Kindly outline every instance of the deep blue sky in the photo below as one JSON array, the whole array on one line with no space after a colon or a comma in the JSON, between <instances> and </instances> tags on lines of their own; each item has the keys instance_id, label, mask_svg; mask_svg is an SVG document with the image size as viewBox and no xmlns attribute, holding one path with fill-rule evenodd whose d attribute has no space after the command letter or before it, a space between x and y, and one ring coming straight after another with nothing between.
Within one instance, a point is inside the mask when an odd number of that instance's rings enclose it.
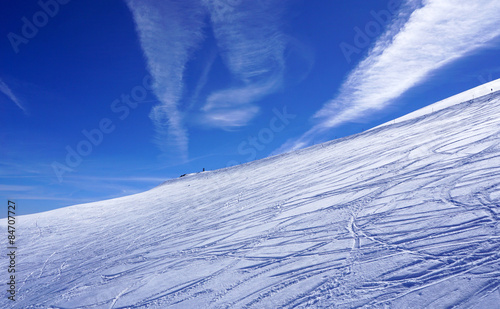
<instances>
[{"instance_id":1,"label":"deep blue sky","mask_svg":"<svg viewBox=\"0 0 500 309\"><path fill-rule=\"evenodd\" d=\"M459 6L457 0L410 1L269 1L230 0L164 1L115 0L105 1L46 1L51 15L44 12L38 1L5 0L0 5L0 192L3 199L15 199L19 205L19 214L33 213L80 203L105 199L141 192L181 174L221 168L357 133L459 92L500 77L499 5L496 0L482 0ZM67 162L68 147L77 152L79 147L81 162ZM284 109L292 115L283 122L275 113ZM95 145L83 134L84 130L94 133ZM128 105L123 100L125 96L132 96ZM40 26L29 27L33 20Z\"/></svg>"}]
</instances>

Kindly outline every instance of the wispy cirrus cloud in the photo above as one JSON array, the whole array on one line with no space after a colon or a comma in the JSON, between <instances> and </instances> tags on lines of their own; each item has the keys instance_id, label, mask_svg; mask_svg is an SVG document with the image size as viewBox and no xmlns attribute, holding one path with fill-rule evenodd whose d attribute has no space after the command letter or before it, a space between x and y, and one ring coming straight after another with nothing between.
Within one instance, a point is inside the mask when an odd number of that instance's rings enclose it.
<instances>
[{"instance_id":1,"label":"wispy cirrus cloud","mask_svg":"<svg viewBox=\"0 0 500 309\"><path fill-rule=\"evenodd\" d=\"M310 145L313 138L331 128L347 122L360 119L387 106L405 92L423 81L434 71L485 46L500 34L500 2L496 0L461 1L457 0L425 0L420 3L416 1L408 1L408 3L418 3L418 6L411 5L405 7L412 10L410 17L401 27L388 27L387 31L376 43L365 59L350 73L340 89L338 96L325 104L314 116L319 122L298 139L289 141L280 148L279 152L297 149ZM394 24L400 24L400 20L394 20Z\"/></svg>"},{"instance_id":2,"label":"wispy cirrus cloud","mask_svg":"<svg viewBox=\"0 0 500 309\"><path fill-rule=\"evenodd\" d=\"M206 113L204 119L209 125L219 127L236 127L246 125L257 113L259 108L253 103L274 92L281 86L285 67L285 52L289 39L283 32L283 10L287 1L278 0L262 1L233 0L229 1L213 0L203 0L210 13L212 27L222 59L234 78L234 85L225 89L219 90L210 94L203 109Z\"/></svg>"},{"instance_id":3,"label":"wispy cirrus cloud","mask_svg":"<svg viewBox=\"0 0 500 309\"><path fill-rule=\"evenodd\" d=\"M186 126L186 118L196 104L193 100L203 100L204 104L196 113L198 124L225 129L244 126L259 113L259 108L255 103L281 87L285 68L285 52L289 39L283 32L283 13L287 1L277 0L260 1L242 0L187 0L183 1L169 0L125 0L132 13L149 70L155 80L154 91L161 103L154 107L150 115L156 127L158 144L167 153L173 146L186 158L188 143L188 134ZM190 100L185 98L185 73L186 67L205 36L205 31L212 31L216 41L217 52L209 58ZM205 86L216 55L220 55L234 82L226 88L214 91L205 99L199 96Z\"/></svg>"},{"instance_id":4,"label":"wispy cirrus cloud","mask_svg":"<svg viewBox=\"0 0 500 309\"><path fill-rule=\"evenodd\" d=\"M185 67L193 51L203 39L204 11L197 1L177 1L171 0L167 1L145 0L126 0L133 15L143 51L147 61L149 70L155 81L153 88L156 95L161 103L153 108L150 116L156 127L158 144L164 152L169 152L173 149L178 150L182 157L186 156L188 144L188 138L183 119L184 116L179 107L184 89L184 80Z\"/></svg>"},{"instance_id":5,"label":"wispy cirrus cloud","mask_svg":"<svg viewBox=\"0 0 500 309\"><path fill-rule=\"evenodd\" d=\"M1 92L5 95L13 102L26 114L27 114L27 110L26 109L21 102L8 86L7 84L0 79L0 92Z\"/></svg>"}]
</instances>

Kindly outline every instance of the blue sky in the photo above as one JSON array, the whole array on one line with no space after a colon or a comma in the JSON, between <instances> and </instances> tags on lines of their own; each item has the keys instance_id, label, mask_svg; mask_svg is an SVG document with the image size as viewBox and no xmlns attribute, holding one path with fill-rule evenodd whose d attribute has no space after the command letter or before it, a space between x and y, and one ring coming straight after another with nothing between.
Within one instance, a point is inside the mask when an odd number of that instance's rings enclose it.
<instances>
[{"instance_id":1,"label":"blue sky","mask_svg":"<svg viewBox=\"0 0 500 309\"><path fill-rule=\"evenodd\" d=\"M496 0L459 1L455 0L402 1L198 0L175 1L131 0L89 1L69 0L7 1L0 3L0 148L0 196L18 201L20 214L33 213L70 205L142 192L181 174L216 169L257 159L357 133L477 85L500 77L500 3Z\"/></svg>"}]
</instances>

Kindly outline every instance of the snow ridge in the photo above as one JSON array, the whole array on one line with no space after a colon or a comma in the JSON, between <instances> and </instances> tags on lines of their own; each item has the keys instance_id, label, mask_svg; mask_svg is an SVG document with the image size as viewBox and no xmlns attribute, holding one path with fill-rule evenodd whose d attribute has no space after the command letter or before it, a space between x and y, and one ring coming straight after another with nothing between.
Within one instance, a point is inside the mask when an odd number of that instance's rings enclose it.
<instances>
[{"instance_id":1,"label":"snow ridge","mask_svg":"<svg viewBox=\"0 0 500 309\"><path fill-rule=\"evenodd\" d=\"M375 128L405 121L426 115L449 107L457 104L485 96L494 94L492 93L500 91L500 79L492 81L463 92L430 105L424 107L416 111L410 113L403 116L380 125Z\"/></svg>"}]
</instances>

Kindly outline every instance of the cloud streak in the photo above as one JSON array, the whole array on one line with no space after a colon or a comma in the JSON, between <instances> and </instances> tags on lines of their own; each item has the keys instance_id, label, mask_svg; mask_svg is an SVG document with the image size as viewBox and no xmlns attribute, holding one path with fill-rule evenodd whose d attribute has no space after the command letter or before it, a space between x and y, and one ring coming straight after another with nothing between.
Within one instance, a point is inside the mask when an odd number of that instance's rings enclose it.
<instances>
[{"instance_id":1,"label":"cloud streak","mask_svg":"<svg viewBox=\"0 0 500 309\"><path fill-rule=\"evenodd\" d=\"M26 114L27 114L27 110L26 109L20 101L14 94L10 88L0 79L0 92L1 92L5 95L13 102Z\"/></svg>"},{"instance_id":2,"label":"cloud streak","mask_svg":"<svg viewBox=\"0 0 500 309\"><path fill-rule=\"evenodd\" d=\"M161 103L153 108L150 115L157 132L157 143L164 152L169 152L173 146L186 158L188 146L188 132L185 124L186 120L207 81L215 56L210 57L190 100L185 98L186 87L185 76L186 67L197 49L205 39L205 33L210 25L215 38L219 55L228 69L233 81L227 88L218 90L209 94L197 114L198 124L225 129L244 126L259 113L259 107L254 103L281 88L285 67L285 52L289 39L283 32L283 15L285 4L289 1L275 0L260 1L240 0L187 0L183 1L171 0L125 0L135 20L136 28L149 70L155 81L154 92Z\"/></svg>"},{"instance_id":3,"label":"cloud streak","mask_svg":"<svg viewBox=\"0 0 500 309\"><path fill-rule=\"evenodd\" d=\"M286 1L279 0L261 1L250 1L234 0L230 1L212 0L205 0L204 2L210 13L212 27L222 59L234 78L234 85L226 89L219 90L210 94L203 109L206 113L205 122L212 126L221 127L237 127L246 125L257 113L259 108L252 104L280 88L285 70L285 52L289 40L283 31L283 11Z\"/></svg>"},{"instance_id":4,"label":"cloud streak","mask_svg":"<svg viewBox=\"0 0 500 309\"><path fill-rule=\"evenodd\" d=\"M157 142L163 152L170 153L177 150L184 160L187 154L188 140L187 130L184 126L183 115L179 107L184 89L184 76L186 64L189 60L192 53L203 39L204 11L199 4L194 1L180 1L126 0L133 15L143 51L146 58L149 70L155 81L153 87L155 94L161 103L153 108L150 117L155 125L157 133Z\"/></svg>"},{"instance_id":5,"label":"cloud streak","mask_svg":"<svg viewBox=\"0 0 500 309\"><path fill-rule=\"evenodd\" d=\"M350 73L340 89L338 96L325 104L313 117L319 122L298 139L283 145L280 151L294 150L309 145L315 136L333 127L368 116L372 112L381 110L408 90L425 80L432 72L486 45L500 34L500 2L496 0L461 1L457 0L425 0L417 8L413 7L410 17L402 27L390 26L385 34L379 39L363 61ZM400 23L400 20L394 20L393 25ZM407 1L412 4L417 1Z\"/></svg>"},{"instance_id":6,"label":"cloud streak","mask_svg":"<svg viewBox=\"0 0 500 309\"><path fill-rule=\"evenodd\" d=\"M8 185L0 184L0 191L30 191L34 190L34 188L33 186L15 185Z\"/></svg>"}]
</instances>

